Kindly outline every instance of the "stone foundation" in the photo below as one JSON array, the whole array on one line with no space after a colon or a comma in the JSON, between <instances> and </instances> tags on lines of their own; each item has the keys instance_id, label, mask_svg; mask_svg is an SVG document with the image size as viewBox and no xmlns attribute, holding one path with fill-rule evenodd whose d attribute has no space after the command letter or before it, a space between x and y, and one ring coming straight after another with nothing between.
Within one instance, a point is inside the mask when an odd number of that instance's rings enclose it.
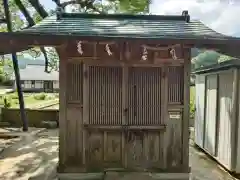
<instances>
[{"instance_id":1,"label":"stone foundation","mask_svg":"<svg viewBox=\"0 0 240 180\"><path fill-rule=\"evenodd\" d=\"M66 173L58 174L58 176L59 180L189 180L189 173L151 173L143 172L145 173L137 172L107 172L105 173Z\"/></svg>"}]
</instances>

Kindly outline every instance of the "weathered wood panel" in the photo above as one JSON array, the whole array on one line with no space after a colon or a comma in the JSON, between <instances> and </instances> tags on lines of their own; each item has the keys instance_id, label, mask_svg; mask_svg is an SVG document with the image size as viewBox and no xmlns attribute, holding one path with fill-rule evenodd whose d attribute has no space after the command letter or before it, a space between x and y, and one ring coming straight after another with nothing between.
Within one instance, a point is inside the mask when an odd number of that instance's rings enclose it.
<instances>
[{"instance_id":1,"label":"weathered wood panel","mask_svg":"<svg viewBox=\"0 0 240 180\"><path fill-rule=\"evenodd\" d=\"M90 66L89 69L89 124L103 125L118 125L122 124L122 67L104 67Z\"/></svg>"},{"instance_id":2,"label":"weathered wood panel","mask_svg":"<svg viewBox=\"0 0 240 180\"><path fill-rule=\"evenodd\" d=\"M183 96L184 80L183 78L184 68L183 66L179 66L177 67L169 67L168 70L168 102L171 104L183 104Z\"/></svg>"},{"instance_id":3,"label":"weathered wood panel","mask_svg":"<svg viewBox=\"0 0 240 180\"><path fill-rule=\"evenodd\" d=\"M217 111L217 74L213 75L211 75L207 76L206 89L206 107L205 124L204 147L211 155L215 156L216 139L216 135Z\"/></svg>"},{"instance_id":4,"label":"weathered wood panel","mask_svg":"<svg viewBox=\"0 0 240 180\"><path fill-rule=\"evenodd\" d=\"M153 67L155 68L139 67L133 67L129 69L128 90L128 106L129 108L127 120L128 125L157 125L161 124L161 68Z\"/></svg>"},{"instance_id":5,"label":"weathered wood panel","mask_svg":"<svg viewBox=\"0 0 240 180\"><path fill-rule=\"evenodd\" d=\"M95 171L103 170L105 168L122 168L123 166L123 159L124 161L122 154L122 140L121 131L90 131L92 130L88 131L88 144L86 153L88 170Z\"/></svg>"},{"instance_id":6,"label":"weathered wood panel","mask_svg":"<svg viewBox=\"0 0 240 180\"><path fill-rule=\"evenodd\" d=\"M168 124L167 131L165 135L167 138L167 144L165 144L167 149L167 153L166 155L167 161L166 159L168 169L179 169L182 165L182 122L183 121L182 116L182 112L172 111L170 111L169 114Z\"/></svg>"},{"instance_id":7,"label":"weathered wood panel","mask_svg":"<svg viewBox=\"0 0 240 180\"><path fill-rule=\"evenodd\" d=\"M163 152L164 144L161 140L164 132L160 131L129 131L126 140L126 146L127 168L137 170L151 169L152 170L163 169Z\"/></svg>"},{"instance_id":8,"label":"weathered wood panel","mask_svg":"<svg viewBox=\"0 0 240 180\"><path fill-rule=\"evenodd\" d=\"M86 149L86 154L88 170L92 171L96 171L100 170L104 168L104 147L103 149L104 141L103 132L92 131L88 131L87 134L86 141L88 141Z\"/></svg>"},{"instance_id":9,"label":"weathered wood panel","mask_svg":"<svg viewBox=\"0 0 240 180\"><path fill-rule=\"evenodd\" d=\"M68 106L67 111L66 127L65 128L67 129L66 146L67 147L66 150L67 164L72 166L73 165L81 165L82 163L82 153L83 155L82 148L82 109L79 107L74 107Z\"/></svg>"},{"instance_id":10,"label":"weathered wood panel","mask_svg":"<svg viewBox=\"0 0 240 180\"><path fill-rule=\"evenodd\" d=\"M122 154L123 149L122 148L122 132L118 131L105 131L104 134L104 160L105 166L113 168L116 167L123 167L123 159L124 161Z\"/></svg>"},{"instance_id":11,"label":"weathered wood panel","mask_svg":"<svg viewBox=\"0 0 240 180\"><path fill-rule=\"evenodd\" d=\"M137 42L125 42L121 41L97 42L92 42L82 41L79 45L79 41L75 41L77 42L68 45L66 50L70 55L72 57L77 57L91 59L97 59L101 61L111 60L118 61L122 61L136 63L148 63L152 64L156 63L157 65L160 61L158 60L169 59L173 59L172 46L160 46L157 44L144 44ZM175 46L174 49L177 59L183 59L182 46ZM146 57L146 61L142 58L145 53Z\"/></svg>"}]
</instances>

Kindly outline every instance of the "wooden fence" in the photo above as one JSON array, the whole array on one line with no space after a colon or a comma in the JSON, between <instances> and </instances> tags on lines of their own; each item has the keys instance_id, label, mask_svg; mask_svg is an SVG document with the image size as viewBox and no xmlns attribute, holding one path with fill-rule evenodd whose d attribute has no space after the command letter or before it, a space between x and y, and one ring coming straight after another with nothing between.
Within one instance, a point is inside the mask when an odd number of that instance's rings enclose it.
<instances>
[{"instance_id":1,"label":"wooden fence","mask_svg":"<svg viewBox=\"0 0 240 180\"><path fill-rule=\"evenodd\" d=\"M55 109L26 109L26 114L28 122L30 127L41 127L43 121L58 121L59 114L59 110ZM3 108L2 110L1 119L2 121L7 122L12 126L18 127L23 125L22 124L20 116L20 111L19 109L15 109L9 108L10 109Z\"/></svg>"}]
</instances>

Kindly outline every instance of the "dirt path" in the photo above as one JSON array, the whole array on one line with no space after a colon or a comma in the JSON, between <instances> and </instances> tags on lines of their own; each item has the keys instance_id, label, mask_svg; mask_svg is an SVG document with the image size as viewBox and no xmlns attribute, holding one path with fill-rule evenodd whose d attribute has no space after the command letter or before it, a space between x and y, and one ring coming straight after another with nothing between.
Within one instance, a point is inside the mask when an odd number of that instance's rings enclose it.
<instances>
[{"instance_id":1,"label":"dirt path","mask_svg":"<svg viewBox=\"0 0 240 180\"><path fill-rule=\"evenodd\" d=\"M55 169L58 158L58 130L52 130L40 134L35 136L30 135L28 136L22 137L22 140L16 143L1 154L0 167L0 180L28 180L31 176L31 179L42 180L47 179L47 176L52 176L51 172Z\"/></svg>"},{"instance_id":2,"label":"dirt path","mask_svg":"<svg viewBox=\"0 0 240 180\"><path fill-rule=\"evenodd\" d=\"M1 154L0 165L0 180L56 180L56 166L58 159L58 130L48 130L32 137L32 135L23 137L21 141L16 143L7 150ZM203 153L197 150L193 147L193 143L194 142L190 141L190 164L192 168L192 175L191 180L236 180L230 176L230 175L219 168L216 163L208 159L208 157Z\"/></svg>"}]
</instances>

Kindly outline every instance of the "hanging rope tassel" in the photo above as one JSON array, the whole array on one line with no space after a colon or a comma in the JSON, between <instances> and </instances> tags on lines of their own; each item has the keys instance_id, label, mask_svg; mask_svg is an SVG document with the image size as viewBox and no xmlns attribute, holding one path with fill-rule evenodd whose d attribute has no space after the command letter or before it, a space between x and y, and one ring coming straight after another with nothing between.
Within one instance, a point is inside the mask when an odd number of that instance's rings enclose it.
<instances>
[{"instance_id":1,"label":"hanging rope tassel","mask_svg":"<svg viewBox=\"0 0 240 180\"><path fill-rule=\"evenodd\" d=\"M113 54L110 49L110 47L107 43L105 47L107 53L108 53L109 56L112 56Z\"/></svg>"},{"instance_id":2,"label":"hanging rope tassel","mask_svg":"<svg viewBox=\"0 0 240 180\"><path fill-rule=\"evenodd\" d=\"M77 45L77 50L82 56L83 52L82 45L82 41L79 41Z\"/></svg>"}]
</instances>

